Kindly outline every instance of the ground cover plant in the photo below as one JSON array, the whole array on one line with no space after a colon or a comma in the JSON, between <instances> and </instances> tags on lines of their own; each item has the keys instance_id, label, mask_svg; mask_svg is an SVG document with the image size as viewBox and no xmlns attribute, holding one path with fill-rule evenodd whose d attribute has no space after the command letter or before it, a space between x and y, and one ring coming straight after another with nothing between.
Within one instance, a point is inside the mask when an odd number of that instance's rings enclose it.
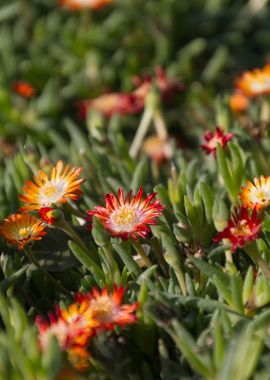
<instances>
[{"instance_id":1,"label":"ground cover plant","mask_svg":"<svg viewBox=\"0 0 270 380\"><path fill-rule=\"evenodd\" d=\"M3 0L0 7L0 171L0 242L1 250L0 267L0 379L32 380L143 379L268 380L270 368L270 219L269 214L270 192L269 124L270 120L269 1L194 0L187 2L172 0L133 1L129 0L18 0L11 2Z\"/></svg>"}]
</instances>

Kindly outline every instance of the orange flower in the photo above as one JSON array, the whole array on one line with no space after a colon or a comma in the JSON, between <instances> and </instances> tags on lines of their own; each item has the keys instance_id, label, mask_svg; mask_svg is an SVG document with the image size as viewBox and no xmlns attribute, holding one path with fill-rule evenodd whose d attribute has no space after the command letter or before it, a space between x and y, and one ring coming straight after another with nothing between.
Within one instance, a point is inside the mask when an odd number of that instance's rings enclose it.
<instances>
[{"instance_id":1,"label":"orange flower","mask_svg":"<svg viewBox=\"0 0 270 380\"><path fill-rule=\"evenodd\" d=\"M60 205L66 202L70 199L75 200L79 198L81 184L84 180L78 178L82 170L81 166L78 168L75 166L69 170L69 165L63 166L63 161L58 161L55 167L51 168L50 179L47 174L41 170L39 172L39 176L34 176L34 182L26 181L26 185L22 189L24 193L19 197L26 205L20 209L26 211L39 210L45 207L49 207L53 204Z\"/></svg>"},{"instance_id":2,"label":"orange flower","mask_svg":"<svg viewBox=\"0 0 270 380\"><path fill-rule=\"evenodd\" d=\"M115 284L112 294L110 294L107 287L99 291L95 287L92 291L92 293L87 293L84 295L80 293L77 294L77 298L79 302L85 302L85 299L89 301L88 309L92 319L96 320L98 323L98 329L107 329L111 330L116 326L123 326L137 322L137 318L134 314L134 312L138 307L138 303L130 304L122 304L122 299L125 291L124 287L117 287Z\"/></svg>"},{"instance_id":3,"label":"orange flower","mask_svg":"<svg viewBox=\"0 0 270 380\"><path fill-rule=\"evenodd\" d=\"M32 241L36 240L40 240L46 233L44 224L39 220L35 217L30 215L24 214L14 214L4 219L0 226L0 235L9 243L13 245L17 245L20 250L26 245Z\"/></svg>"},{"instance_id":4,"label":"orange flower","mask_svg":"<svg viewBox=\"0 0 270 380\"><path fill-rule=\"evenodd\" d=\"M241 92L239 91L237 91L233 93L229 100L229 104L232 111L236 113L241 112L243 112L247 110L249 106L249 101L247 97Z\"/></svg>"},{"instance_id":5,"label":"orange flower","mask_svg":"<svg viewBox=\"0 0 270 380\"><path fill-rule=\"evenodd\" d=\"M51 337L53 336L56 338L60 348L63 351L67 351L68 355L68 359L75 368L82 370L88 367L90 363L87 363L89 355L88 351L83 346L88 342L89 338L88 332L81 326L81 321L77 318L73 320L68 322L56 314L50 312L49 317L50 321L48 321L42 317L43 316L38 315L35 322L39 332L39 340L40 346L42 350L46 350L48 346Z\"/></svg>"},{"instance_id":6,"label":"orange flower","mask_svg":"<svg viewBox=\"0 0 270 380\"><path fill-rule=\"evenodd\" d=\"M118 200L113 193L110 193L105 196L105 207L97 206L93 210L89 210L86 212L90 215L96 216L101 222L106 230L114 237L120 237L124 240L128 240L129 235L132 239L136 240L138 236L145 238L150 231L149 225L157 224L155 218L161 216L164 206L160 204L160 198L152 202L152 199L155 197L156 193L149 194L146 199L142 201L143 190L142 186L131 200L132 191L129 192L125 201L124 196L123 189L119 187L118 194Z\"/></svg>"},{"instance_id":7,"label":"orange flower","mask_svg":"<svg viewBox=\"0 0 270 380\"><path fill-rule=\"evenodd\" d=\"M236 83L236 87L246 96L254 97L265 94L270 94L270 64L266 64L262 69L253 69L255 70L245 72L238 80Z\"/></svg>"},{"instance_id":8,"label":"orange flower","mask_svg":"<svg viewBox=\"0 0 270 380\"><path fill-rule=\"evenodd\" d=\"M70 9L71 10L78 10L88 8L96 10L100 9L113 2L115 0L59 0L60 4Z\"/></svg>"},{"instance_id":9,"label":"orange flower","mask_svg":"<svg viewBox=\"0 0 270 380\"><path fill-rule=\"evenodd\" d=\"M57 308L56 312L59 318L69 325L73 325L78 330L82 332L82 334L77 334L76 338L74 339L74 343L81 346L85 345L90 338L95 335L95 328L99 326L99 324L92 316L89 310L89 299L83 299L79 301L81 302L76 302L72 304L66 309Z\"/></svg>"},{"instance_id":10,"label":"orange flower","mask_svg":"<svg viewBox=\"0 0 270 380\"><path fill-rule=\"evenodd\" d=\"M216 158L216 152L218 143L220 144L222 148L225 148L229 140L231 140L234 135L232 133L224 134L224 133L221 128L217 127L214 133L209 131L207 131L204 135L205 144L201 145L201 146L206 152L206 154L213 154Z\"/></svg>"},{"instance_id":11,"label":"orange flower","mask_svg":"<svg viewBox=\"0 0 270 380\"><path fill-rule=\"evenodd\" d=\"M219 242L224 239L228 239L232 245L232 252L234 252L237 247L242 248L248 242L254 241L259 235L262 225L262 220L257 217L257 213L256 206L253 210L251 215L249 217L248 209L242 205L242 208L238 210L235 208L234 212L231 214L231 218L228 220L227 227L223 231L219 232L213 240L215 242Z\"/></svg>"},{"instance_id":12,"label":"orange flower","mask_svg":"<svg viewBox=\"0 0 270 380\"><path fill-rule=\"evenodd\" d=\"M84 371L89 368L90 365L89 360L90 355L86 348L79 346L74 345L76 346L73 346L67 350L67 356L68 360L73 367L77 370L80 371Z\"/></svg>"},{"instance_id":13,"label":"orange flower","mask_svg":"<svg viewBox=\"0 0 270 380\"><path fill-rule=\"evenodd\" d=\"M66 368L62 369L59 375L58 374L57 380L85 380L85 378L83 378L75 371L71 368Z\"/></svg>"},{"instance_id":14,"label":"orange flower","mask_svg":"<svg viewBox=\"0 0 270 380\"><path fill-rule=\"evenodd\" d=\"M30 83L23 81L16 81L13 85L12 87L13 91L22 96L26 98L30 98L34 96L35 96L36 93L34 88L32 87Z\"/></svg>"},{"instance_id":15,"label":"orange flower","mask_svg":"<svg viewBox=\"0 0 270 380\"><path fill-rule=\"evenodd\" d=\"M241 187L240 199L245 207L252 208L256 207L258 211L266 207L270 204L270 176L266 177L260 175L260 179L254 178L254 184L248 180L246 183L246 187Z\"/></svg>"},{"instance_id":16,"label":"orange flower","mask_svg":"<svg viewBox=\"0 0 270 380\"><path fill-rule=\"evenodd\" d=\"M145 154L147 155L159 165L162 161L171 159L173 154L172 149L172 144L170 140L165 140L165 141L161 139L157 136L150 136L144 141L142 149Z\"/></svg>"}]
</instances>

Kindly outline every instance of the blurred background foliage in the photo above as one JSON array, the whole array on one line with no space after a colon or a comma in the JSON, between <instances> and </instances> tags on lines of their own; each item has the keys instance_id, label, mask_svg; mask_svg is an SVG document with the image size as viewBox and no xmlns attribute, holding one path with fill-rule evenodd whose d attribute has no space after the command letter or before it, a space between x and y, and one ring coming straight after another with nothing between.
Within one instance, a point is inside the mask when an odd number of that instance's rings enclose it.
<instances>
[{"instance_id":1,"label":"blurred background foliage","mask_svg":"<svg viewBox=\"0 0 270 380\"><path fill-rule=\"evenodd\" d=\"M77 100L95 97L109 90L118 92L129 91L134 88L132 80L133 76L153 75L156 66L161 65L171 76L180 78L187 86L185 93L174 99L174 104L167 110L171 128L177 134L187 135L186 129L195 123L203 125L205 113L211 113L213 107L212 100L216 98L216 91L220 89L230 91L237 75L245 69L263 65L268 57L269 47L269 20L270 6L266 0L235 1L225 0L193 0L188 2L171 0L151 0L145 1L119 0L98 11L83 10L74 12L59 6L56 0L7 1L2 0L0 10L0 104L1 108L0 123L0 135L14 141L28 133L48 145L56 143L49 131L63 132L63 120L67 116L77 119L84 130L84 124L78 116ZM12 86L15 80L25 80L31 83L37 93L36 97L26 101L12 92ZM121 123L135 130L138 119L127 117Z\"/></svg>"}]
</instances>

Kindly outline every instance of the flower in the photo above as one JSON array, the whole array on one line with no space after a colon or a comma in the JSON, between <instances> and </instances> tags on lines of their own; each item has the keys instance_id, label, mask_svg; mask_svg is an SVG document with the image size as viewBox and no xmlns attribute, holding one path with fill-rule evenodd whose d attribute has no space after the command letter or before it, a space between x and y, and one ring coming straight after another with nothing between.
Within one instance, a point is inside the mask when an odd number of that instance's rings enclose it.
<instances>
[{"instance_id":1,"label":"flower","mask_svg":"<svg viewBox=\"0 0 270 380\"><path fill-rule=\"evenodd\" d=\"M31 84L25 81L16 81L13 85L12 87L13 91L22 96L26 98L30 98L34 96L35 96L36 92L34 88L33 88Z\"/></svg>"},{"instance_id":2,"label":"flower","mask_svg":"<svg viewBox=\"0 0 270 380\"><path fill-rule=\"evenodd\" d=\"M69 325L73 325L74 331L78 330L75 338L73 339L75 344L81 346L85 345L90 338L95 335L95 328L99 326L99 322L94 319L89 311L89 299L81 299L73 303L67 308L63 309L59 308L60 307L56 308L56 313L60 319Z\"/></svg>"},{"instance_id":3,"label":"flower","mask_svg":"<svg viewBox=\"0 0 270 380\"><path fill-rule=\"evenodd\" d=\"M52 225L54 221L54 217L52 215L52 211L55 210L51 207L42 207L41 209L40 207L39 214L40 216L43 221L50 225Z\"/></svg>"},{"instance_id":4,"label":"flower","mask_svg":"<svg viewBox=\"0 0 270 380\"><path fill-rule=\"evenodd\" d=\"M171 159L173 154L172 149L172 141L170 140L163 140L161 139L157 136L150 136L144 141L142 149L145 154L147 155L158 164L162 164L162 161Z\"/></svg>"},{"instance_id":5,"label":"flower","mask_svg":"<svg viewBox=\"0 0 270 380\"><path fill-rule=\"evenodd\" d=\"M80 374L77 374L79 373L73 370L75 369L69 368L63 368L57 378L57 380L85 380L85 378L82 378ZM72 362L72 357L71 360Z\"/></svg>"},{"instance_id":6,"label":"flower","mask_svg":"<svg viewBox=\"0 0 270 380\"><path fill-rule=\"evenodd\" d=\"M200 146L206 151L206 154L210 154L212 153L216 158L216 152L218 143L220 144L222 148L225 148L229 140L231 140L234 135L232 133L224 134L224 133L220 127L216 127L216 129L214 133L209 131L206 131L203 137L206 143Z\"/></svg>"},{"instance_id":7,"label":"flower","mask_svg":"<svg viewBox=\"0 0 270 380\"><path fill-rule=\"evenodd\" d=\"M256 206L256 210L260 210L266 207L270 204L270 176L266 177L260 175L260 179L254 178L254 184L248 180L246 183L246 187L241 187L240 199L245 207L249 208L253 208Z\"/></svg>"},{"instance_id":8,"label":"flower","mask_svg":"<svg viewBox=\"0 0 270 380\"><path fill-rule=\"evenodd\" d=\"M76 318L69 322L57 315L59 313L49 313L49 321L39 315L37 316L35 321L39 334L39 341L41 350L46 350L52 336L56 338L60 348L63 351L67 351L68 359L76 369L83 370L89 366L88 360L89 356L88 351L84 347L90 338L87 330L82 327L79 319Z\"/></svg>"},{"instance_id":9,"label":"flower","mask_svg":"<svg viewBox=\"0 0 270 380\"><path fill-rule=\"evenodd\" d=\"M230 240L232 247L232 252L234 252L237 247L243 247L246 243L246 242L255 240L258 236L260 232L262 225L262 219L257 217L257 211L256 206L252 211L252 213L249 217L248 209L243 205L240 210L234 209L234 213L232 213L231 217L228 221L227 226L223 231L219 232L213 240L215 242L219 242L223 239L226 239Z\"/></svg>"},{"instance_id":10,"label":"flower","mask_svg":"<svg viewBox=\"0 0 270 380\"><path fill-rule=\"evenodd\" d=\"M113 2L115 0L59 0L60 4L66 7L71 10L77 10L84 9L88 8L96 10L100 9Z\"/></svg>"},{"instance_id":11,"label":"flower","mask_svg":"<svg viewBox=\"0 0 270 380\"><path fill-rule=\"evenodd\" d=\"M43 223L35 217L31 215L25 214L21 214L17 213L9 216L3 220L0 226L0 235L9 243L13 245L17 245L20 250L26 245L32 241L37 240L41 240L42 237L47 234L45 231L45 227Z\"/></svg>"},{"instance_id":12,"label":"flower","mask_svg":"<svg viewBox=\"0 0 270 380\"><path fill-rule=\"evenodd\" d=\"M138 303L130 304L122 304L122 300L125 290L123 286L119 287L116 285L114 285L114 291L110 294L107 287L103 288L100 292L98 289L94 288L90 294L90 292L83 295L82 293L78 293L77 296L78 301L82 302L89 301L88 311L92 319L97 321L98 325L98 329L107 329L111 330L116 326L123 326L134 323L138 320L134 312L138 307Z\"/></svg>"},{"instance_id":13,"label":"flower","mask_svg":"<svg viewBox=\"0 0 270 380\"><path fill-rule=\"evenodd\" d=\"M142 80L138 77L134 77L134 81L137 87L133 94L137 96L144 105L147 96L151 90L152 84L155 80L156 85L162 96L165 101L173 92L181 91L186 87L182 83L178 81L173 79L167 78L165 71L159 66L155 69L156 77L148 76Z\"/></svg>"},{"instance_id":14,"label":"flower","mask_svg":"<svg viewBox=\"0 0 270 380\"><path fill-rule=\"evenodd\" d=\"M54 313L49 313L49 321L39 315L36 318L35 322L39 332L39 341L41 349L44 350L47 348L51 337L53 336L57 339L60 349L64 350L68 348L73 344L74 338L74 329L67 323L62 319L57 317Z\"/></svg>"},{"instance_id":15,"label":"flower","mask_svg":"<svg viewBox=\"0 0 270 380\"><path fill-rule=\"evenodd\" d=\"M90 355L86 348L85 347L77 346L73 346L67 350L67 356L68 360L75 369L79 371L84 371L89 368L90 365L89 360Z\"/></svg>"},{"instance_id":16,"label":"flower","mask_svg":"<svg viewBox=\"0 0 270 380\"><path fill-rule=\"evenodd\" d=\"M155 218L161 216L164 206L160 204L160 199L152 200L157 193L153 193L149 195L142 201L143 190L141 186L136 195L131 200L132 191L129 192L125 201L124 196L123 188L119 188L118 193L118 200L113 193L110 193L105 196L105 207L97 206L92 210L87 211L88 215L96 216L101 222L106 230L114 237L120 237L124 240L128 240L129 235L132 239L136 240L138 236L145 238L150 231L149 225L157 224Z\"/></svg>"},{"instance_id":17,"label":"flower","mask_svg":"<svg viewBox=\"0 0 270 380\"><path fill-rule=\"evenodd\" d=\"M94 99L86 100L78 102L78 104L81 116L85 118L89 109L94 109L107 117L110 117L117 113L120 114L135 114L139 112L144 108L146 99L151 90L152 84L154 80L163 98L167 98L173 92L183 90L184 86L183 84L177 81L167 78L165 72L161 67L156 67L156 77L149 76L143 79L136 77L134 79L135 85L138 87L133 91L129 93L114 93L104 94Z\"/></svg>"},{"instance_id":18,"label":"flower","mask_svg":"<svg viewBox=\"0 0 270 380\"><path fill-rule=\"evenodd\" d=\"M122 303L125 288L114 285L113 293L110 293L106 287L100 291L94 288L92 291L85 294L77 293L74 303L66 308L56 307L54 313L49 313L49 320L39 315L38 315L35 322L39 333L39 342L41 350L47 350L52 335L56 338L61 350L66 352L68 360L73 367L80 371L86 370L89 366L89 354L87 347L90 339L98 332L105 330L111 330L116 326L123 326L135 323L138 319L134 313L138 306L138 302L130 305ZM68 369L65 373L69 374Z\"/></svg>"},{"instance_id":19,"label":"flower","mask_svg":"<svg viewBox=\"0 0 270 380\"><path fill-rule=\"evenodd\" d=\"M79 102L78 103L80 114L84 119L87 115L87 112L91 109L98 111L106 117L110 118L115 114L134 114L138 112L143 108L143 104L141 102L134 94L124 93L111 93L107 94L104 94L94 99L86 100Z\"/></svg>"},{"instance_id":20,"label":"flower","mask_svg":"<svg viewBox=\"0 0 270 380\"><path fill-rule=\"evenodd\" d=\"M40 170L39 172L39 176L34 176L34 182L26 181L26 185L22 189L24 193L19 197L26 205L20 209L24 211L40 210L42 208L47 208L54 204L58 206L66 202L70 199L75 200L79 198L81 183L85 180L77 178L83 169L80 167L78 168L75 166L69 170L69 165L63 166L63 161L58 161L55 167L51 168L50 179L44 171Z\"/></svg>"},{"instance_id":21,"label":"flower","mask_svg":"<svg viewBox=\"0 0 270 380\"><path fill-rule=\"evenodd\" d=\"M243 93L239 91L235 91L232 95L229 100L229 105L232 111L236 113L238 113L243 112L247 110L249 106L249 100Z\"/></svg>"},{"instance_id":22,"label":"flower","mask_svg":"<svg viewBox=\"0 0 270 380\"><path fill-rule=\"evenodd\" d=\"M250 97L254 97L265 94L270 94L270 64L268 63L261 69L256 68L254 70L243 73L241 77L237 80L236 85L237 88L242 91L243 94Z\"/></svg>"}]
</instances>

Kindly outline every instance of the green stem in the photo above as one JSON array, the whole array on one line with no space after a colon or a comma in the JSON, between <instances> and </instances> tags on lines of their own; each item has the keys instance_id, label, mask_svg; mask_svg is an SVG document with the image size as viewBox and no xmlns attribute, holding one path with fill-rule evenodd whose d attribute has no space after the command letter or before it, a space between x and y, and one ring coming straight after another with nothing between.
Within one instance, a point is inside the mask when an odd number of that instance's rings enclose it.
<instances>
[{"instance_id":1,"label":"green stem","mask_svg":"<svg viewBox=\"0 0 270 380\"><path fill-rule=\"evenodd\" d=\"M104 252L106 256L108 264L109 264L110 272L111 272L112 284L116 283L115 282L115 271L118 271L117 265L114 260L113 257L112 253L111 248L110 246L106 246L102 247L102 249Z\"/></svg>"},{"instance_id":2,"label":"green stem","mask_svg":"<svg viewBox=\"0 0 270 380\"><path fill-rule=\"evenodd\" d=\"M146 107L143 114L141 121L137 129L137 131L134 138L130 148L129 153L132 158L136 158L140 149L141 145L150 125L153 115L153 109L150 107Z\"/></svg>"},{"instance_id":3,"label":"green stem","mask_svg":"<svg viewBox=\"0 0 270 380\"><path fill-rule=\"evenodd\" d=\"M128 270L132 275L133 279L137 279L142 273L141 269L133 258L130 253L127 253L125 249L119 244L114 243L113 246L113 247L119 255L121 259L124 263Z\"/></svg>"},{"instance_id":4,"label":"green stem","mask_svg":"<svg viewBox=\"0 0 270 380\"><path fill-rule=\"evenodd\" d=\"M75 231L66 221L64 218L60 217L61 218L56 219L53 225L55 225L53 226L59 228L62 230L69 236L70 236L73 241L84 251L88 254L88 249L77 233Z\"/></svg>"},{"instance_id":5,"label":"green stem","mask_svg":"<svg viewBox=\"0 0 270 380\"><path fill-rule=\"evenodd\" d=\"M152 266L153 266L153 264L145 252L139 240L135 241L133 241L133 245L136 250L136 251L141 257L145 264L148 268Z\"/></svg>"},{"instance_id":6,"label":"green stem","mask_svg":"<svg viewBox=\"0 0 270 380\"><path fill-rule=\"evenodd\" d=\"M154 125L158 136L162 141L166 141L168 137L167 129L164 117L160 109L155 109L153 117L154 119Z\"/></svg>"},{"instance_id":7,"label":"green stem","mask_svg":"<svg viewBox=\"0 0 270 380\"><path fill-rule=\"evenodd\" d=\"M226 250L225 253L226 262L231 263L233 263L232 254L231 250L229 249L230 250Z\"/></svg>"},{"instance_id":8,"label":"green stem","mask_svg":"<svg viewBox=\"0 0 270 380\"><path fill-rule=\"evenodd\" d=\"M259 253L257 249L257 248L256 244L252 244L250 245L246 245L244 249L245 251L256 265L260 267L267 279L270 280L270 269L268 265Z\"/></svg>"},{"instance_id":9,"label":"green stem","mask_svg":"<svg viewBox=\"0 0 270 380\"><path fill-rule=\"evenodd\" d=\"M62 292L66 294L67 296L71 297L71 292L67 289L64 286L64 285L59 282L49 273L42 267L36 259L31 249L32 248L26 247L25 246L24 251L30 262L46 276L49 280L52 283Z\"/></svg>"},{"instance_id":10,"label":"green stem","mask_svg":"<svg viewBox=\"0 0 270 380\"><path fill-rule=\"evenodd\" d=\"M78 209L77 209L72 205L69 203L64 203L62 207L67 213L72 214L77 217L85 219L86 218L86 214L82 212Z\"/></svg>"},{"instance_id":11,"label":"green stem","mask_svg":"<svg viewBox=\"0 0 270 380\"><path fill-rule=\"evenodd\" d=\"M164 256L165 259L167 263L171 266L174 271L178 281L182 293L185 297L187 294L187 289L184 275L179 262L177 258L176 258L174 254L169 254L168 251L167 251Z\"/></svg>"}]
</instances>

